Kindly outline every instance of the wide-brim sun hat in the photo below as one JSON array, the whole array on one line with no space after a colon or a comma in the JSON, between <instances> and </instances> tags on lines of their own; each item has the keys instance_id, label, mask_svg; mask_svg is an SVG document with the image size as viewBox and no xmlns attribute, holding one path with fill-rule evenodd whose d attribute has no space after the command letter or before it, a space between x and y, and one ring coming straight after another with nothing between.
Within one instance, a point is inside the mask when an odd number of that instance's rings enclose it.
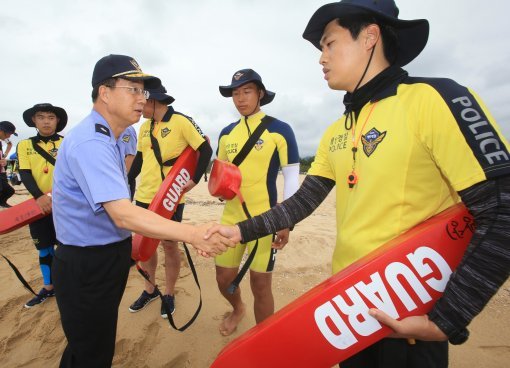
<instances>
[{"instance_id":1,"label":"wide-brim sun hat","mask_svg":"<svg viewBox=\"0 0 510 368\"><path fill-rule=\"evenodd\" d=\"M59 120L58 124L57 122L56 132L59 132L63 130L67 124L68 118L66 111L62 108L57 106L53 106L52 104L48 103L41 103L35 105L31 108L27 109L23 114L23 119L29 127L35 127L32 117L38 112L52 112L56 115Z\"/></svg>"},{"instance_id":2,"label":"wide-brim sun hat","mask_svg":"<svg viewBox=\"0 0 510 368\"><path fill-rule=\"evenodd\" d=\"M151 89L147 89L149 93L149 95L148 99L152 99L160 102L166 105L168 105L172 104L175 100L176 99L169 95L168 96L166 88L161 84L156 88Z\"/></svg>"},{"instance_id":3,"label":"wide-brim sun hat","mask_svg":"<svg viewBox=\"0 0 510 368\"><path fill-rule=\"evenodd\" d=\"M400 66L406 65L419 55L424 48L428 40L429 32L429 24L426 19L408 20L403 20L398 18L399 10L393 0L343 0L338 2L327 4L319 8L312 16L303 34L303 38L309 41L321 51L320 42L326 25L333 20L338 18L342 19L362 15L369 15L374 17L377 21L395 28L397 39L397 55L394 64Z\"/></svg>"},{"instance_id":4,"label":"wide-brim sun hat","mask_svg":"<svg viewBox=\"0 0 510 368\"><path fill-rule=\"evenodd\" d=\"M219 90L222 96L227 97L232 97L233 90L251 82L255 83L264 90L264 95L260 101L261 106L268 104L274 100L275 93L266 89L259 74L251 69L243 69L234 73L232 77L231 84L226 86L219 86Z\"/></svg>"}]
</instances>

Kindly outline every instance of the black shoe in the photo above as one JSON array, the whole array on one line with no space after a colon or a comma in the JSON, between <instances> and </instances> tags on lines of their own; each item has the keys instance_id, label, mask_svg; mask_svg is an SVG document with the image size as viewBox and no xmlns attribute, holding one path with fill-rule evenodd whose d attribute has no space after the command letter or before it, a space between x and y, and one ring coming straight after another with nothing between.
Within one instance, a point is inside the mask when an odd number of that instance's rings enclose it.
<instances>
[{"instance_id":1,"label":"black shoe","mask_svg":"<svg viewBox=\"0 0 510 368\"><path fill-rule=\"evenodd\" d=\"M44 288L42 288L36 296L29 301L23 306L26 308L30 308L34 307L34 306L42 303L49 297L53 297L55 294L53 288L52 290L48 290Z\"/></svg>"},{"instance_id":2,"label":"black shoe","mask_svg":"<svg viewBox=\"0 0 510 368\"><path fill-rule=\"evenodd\" d=\"M163 295L162 299L161 310L161 314L162 318L167 319L168 317L167 313L164 306L165 304L172 315L175 311L174 296L170 295Z\"/></svg>"},{"instance_id":3,"label":"black shoe","mask_svg":"<svg viewBox=\"0 0 510 368\"><path fill-rule=\"evenodd\" d=\"M133 313L137 312L145 308L149 303L158 298L159 294L155 291L151 294L148 293L144 290L139 298L129 307L129 311Z\"/></svg>"}]
</instances>

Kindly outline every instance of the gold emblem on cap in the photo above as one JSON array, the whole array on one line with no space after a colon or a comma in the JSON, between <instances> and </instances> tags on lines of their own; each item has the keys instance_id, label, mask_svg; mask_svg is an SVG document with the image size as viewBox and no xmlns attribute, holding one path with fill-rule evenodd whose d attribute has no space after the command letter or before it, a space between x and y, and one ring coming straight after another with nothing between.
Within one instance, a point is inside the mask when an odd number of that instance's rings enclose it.
<instances>
[{"instance_id":1,"label":"gold emblem on cap","mask_svg":"<svg viewBox=\"0 0 510 368\"><path fill-rule=\"evenodd\" d=\"M131 59L130 62L135 68L137 70L141 72L142 71L138 63L133 59Z\"/></svg>"}]
</instances>

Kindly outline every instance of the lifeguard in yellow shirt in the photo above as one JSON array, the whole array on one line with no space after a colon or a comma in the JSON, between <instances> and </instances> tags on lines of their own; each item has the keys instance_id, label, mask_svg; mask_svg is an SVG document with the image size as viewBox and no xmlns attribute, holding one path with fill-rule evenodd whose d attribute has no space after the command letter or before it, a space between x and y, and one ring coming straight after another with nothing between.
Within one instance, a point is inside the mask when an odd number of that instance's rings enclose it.
<instances>
[{"instance_id":1,"label":"lifeguard in yellow shirt","mask_svg":"<svg viewBox=\"0 0 510 368\"><path fill-rule=\"evenodd\" d=\"M34 106L23 113L23 118L26 124L37 129L37 135L28 139L20 141L17 147L20 177L27 190L35 198L43 213L50 214L28 225L33 242L39 253L39 262L44 285L37 295L25 304L25 308L31 308L43 302L49 297L54 296L54 291L51 274L51 269L55 246L57 242L52 215L52 198L45 194L52 191L53 173L59 147L63 140L62 136L57 133L63 130L67 123L67 113L63 108L47 103L41 103Z\"/></svg>"},{"instance_id":2,"label":"lifeguard in yellow shirt","mask_svg":"<svg viewBox=\"0 0 510 368\"><path fill-rule=\"evenodd\" d=\"M161 85L156 89L148 89L149 95L148 100L143 109L143 115L146 120L139 129L137 152L128 176L130 182L140 174L140 180L136 190L135 200L137 205L147 209L158 191L164 179L182 152L189 146L200 153L194 177L183 187L183 191L189 191L199 182L207 167L212 155L212 148L199 127L192 118L174 110L170 104L174 103L174 98L168 95L165 86ZM166 279L163 300L173 315L175 308L175 286L180 270L180 256L177 241L164 240L162 244L165 256L165 273ZM146 281L144 290L140 296L129 308L129 312L137 312L143 309L152 301L159 297L152 284ZM152 282L155 283L155 275L157 264L157 251L147 262L142 263L143 268L147 271ZM184 208L184 197L173 215L172 220L181 222ZM162 303L161 308L161 317L168 318Z\"/></svg>"},{"instance_id":3,"label":"lifeguard in yellow shirt","mask_svg":"<svg viewBox=\"0 0 510 368\"><path fill-rule=\"evenodd\" d=\"M228 125L220 132L217 154L218 159L232 162L251 135L264 120L267 125L253 147L239 166L242 175L241 192L251 217L257 215L277 204L276 178L281 167L284 178L284 199L290 197L299 187L299 157L297 144L292 128L286 123L266 115L260 107L269 103L275 98L275 93L266 89L259 74L251 69L242 69L233 74L231 85L219 86L220 92L224 97L232 97L235 107L241 115L238 121ZM290 229L285 229L276 233L276 239L272 234L259 239L256 254L250 266L250 279L251 289L254 296L254 307L255 319L258 324L274 313L274 299L272 293L272 274L276 257L276 250L283 248L288 241ZM217 281L220 292L233 307L233 311L227 314L220 326L220 333L226 336L233 333L246 312L239 288L230 294L227 289L236 276L246 247L251 252L255 241L245 244L239 244L215 259ZM226 202L221 222L225 224L234 224L247 218L238 197Z\"/></svg>"}]
</instances>

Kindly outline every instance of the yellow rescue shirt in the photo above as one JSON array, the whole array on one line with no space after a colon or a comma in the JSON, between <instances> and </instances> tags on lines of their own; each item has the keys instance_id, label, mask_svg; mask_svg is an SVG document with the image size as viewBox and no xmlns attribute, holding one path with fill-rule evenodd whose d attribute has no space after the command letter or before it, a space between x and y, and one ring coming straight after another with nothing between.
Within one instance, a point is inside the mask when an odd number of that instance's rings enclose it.
<instances>
[{"instance_id":1,"label":"yellow rescue shirt","mask_svg":"<svg viewBox=\"0 0 510 368\"><path fill-rule=\"evenodd\" d=\"M45 158L34 149L32 139L34 139L36 144L54 158L57 159L58 150L63 140L63 137L59 135L55 135L45 142L37 137L34 137L20 141L17 147L17 152L20 170L31 170L32 175L38 187L43 193L50 192L52 188L54 165L50 164Z\"/></svg>"},{"instance_id":2,"label":"yellow rescue shirt","mask_svg":"<svg viewBox=\"0 0 510 368\"><path fill-rule=\"evenodd\" d=\"M157 139L161 153L162 162L177 158L189 145L196 150L206 140L201 130L192 118L175 111L170 105L169 109L163 118L161 122L155 122L152 134ZM161 169L154 152L151 141L151 120L146 120L140 128L139 132L137 150L142 153L143 161L140 176L140 181L135 194L135 200L145 203L150 203L162 184ZM173 166L163 166L163 173L166 176Z\"/></svg>"},{"instance_id":3,"label":"yellow rescue shirt","mask_svg":"<svg viewBox=\"0 0 510 368\"><path fill-rule=\"evenodd\" d=\"M472 91L450 80L415 78L408 77L391 91L366 104L361 110L351 130L345 128L345 115L330 126L322 137L315 159L308 174L326 177L336 182L337 214L337 237L332 266L334 274L391 239L460 201L457 192L485 180L510 173L509 146L483 103ZM353 144L358 147L354 169L359 181L350 189L348 183L348 177L353 169Z\"/></svg>"},{"instance_id":4,"label":"yellow rescue shirt","mask_svg":"<svg viewBox=\"0 0 510 368\"><path fill-rule=\"evenodd\" d=\"M262 213L276 204L277 196L276 180L279 168L298 163L299 159L298 147L292 128L286 123L274 118L269 124L239 167L242 176L241 193L252 216ZM218 159L232 161L261 122L266 115L263 111L259 112L248 117L245 122L245 117L241 117L239 121L231 124L224 128L220 134L217 155ZM247 218L237 196L233 200L227 201L221 223L232 224Z\"/></svg>"}]
</instances>

